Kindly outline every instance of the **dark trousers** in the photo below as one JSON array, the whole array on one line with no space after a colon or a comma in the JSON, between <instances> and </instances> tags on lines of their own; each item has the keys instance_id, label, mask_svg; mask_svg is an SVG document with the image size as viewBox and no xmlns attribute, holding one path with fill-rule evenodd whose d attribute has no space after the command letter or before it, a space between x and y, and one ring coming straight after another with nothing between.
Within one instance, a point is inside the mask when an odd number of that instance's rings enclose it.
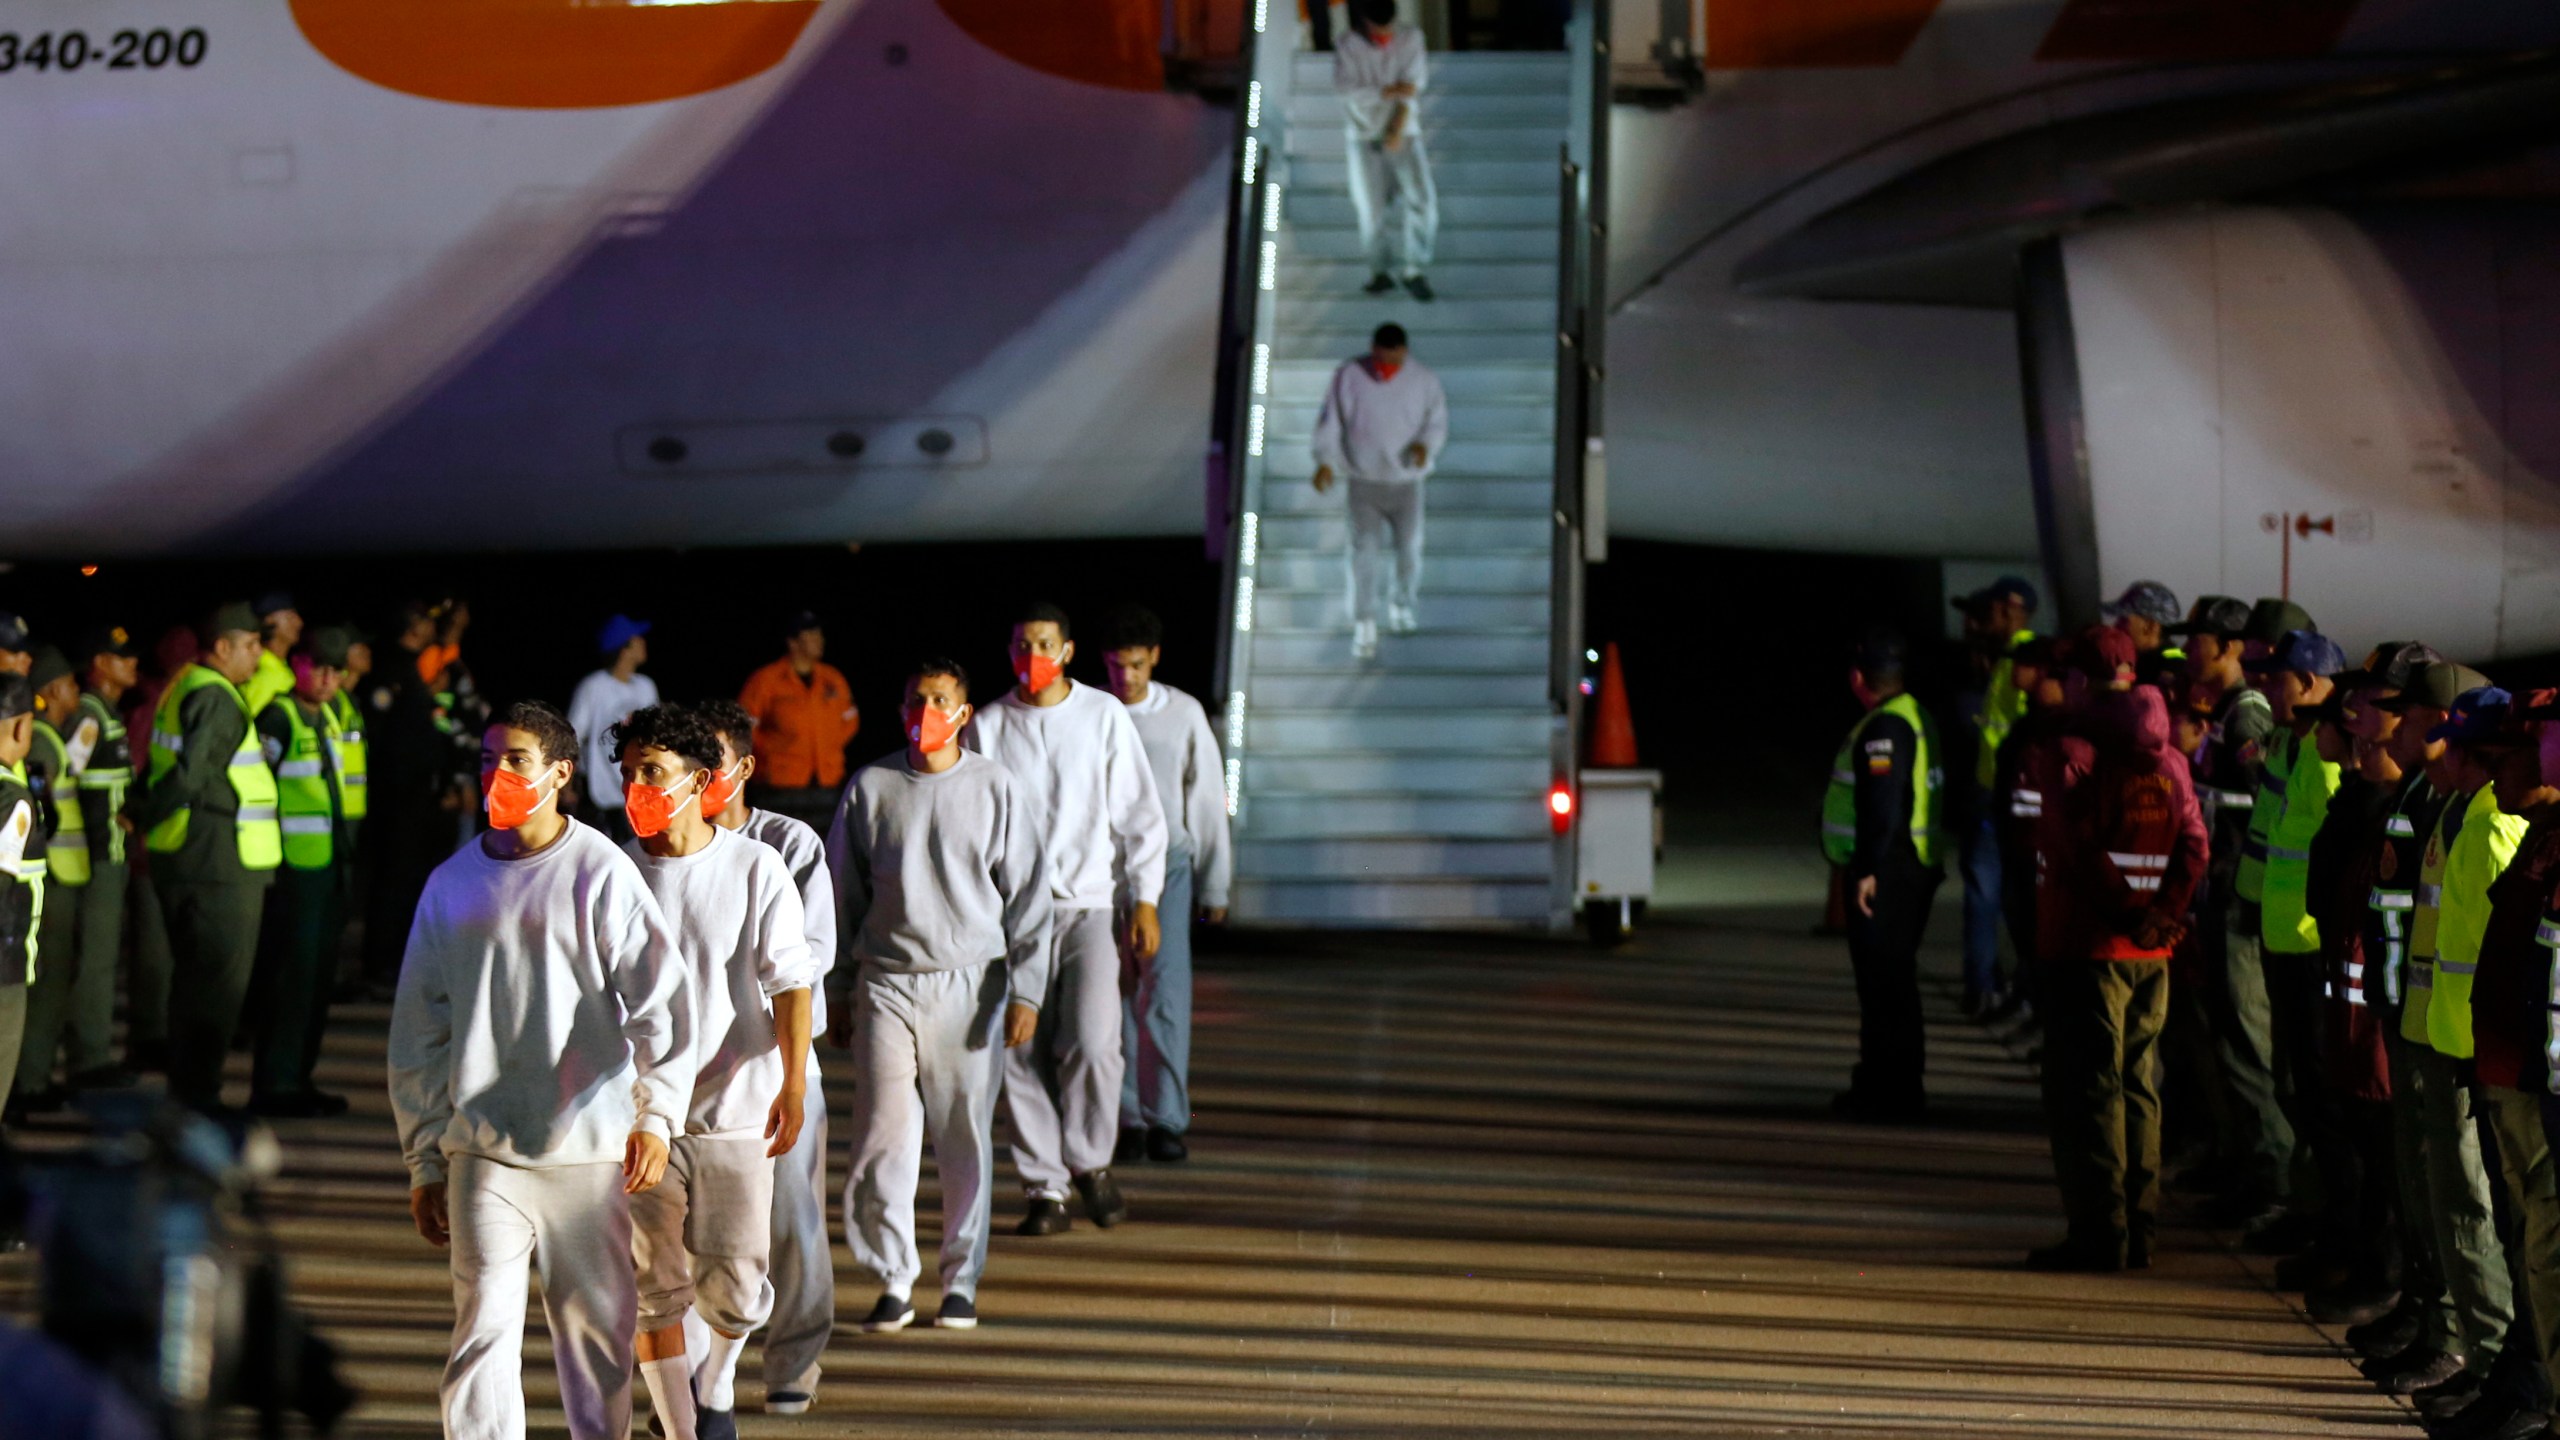
<instances>
[{"instance_id":1,"label":"dark trousers","mask_svg":"<svg viewBox=\"0 0 2560 1440\"><path fill-rule=\"evenodd\" d=\"M2054 1164L2073 1241L2121 1250L2129 1242L2150 1243L2159 1207L2161 1114L2159 1043L2168 1012L2169 978L2165 961L2063 960L2047 966L2046 1045L2043 1076Z\"/></svg>"},{"instance_id":2,"label":"dark trousers","mask_svg":"<svg viewBox=\"0 0 2560 1440\"><path fill-rule=\"evenodd\" d=\"M102 988L84 968L86 946L81 942L89 892L97 880L80 888L49 883L39 932L37 979L27 987L27 1007L22 1046L16 1068L16 1093L33 1094L52 1086L57 1056L63 1051L66 1028L71 1032L68 1071L73 1075L110 1066L115 972L110 954ZM120 882L114 900L122 904Z\"/></svg>"},{"instance_id":3,"label":"dark trousers","mask_svg":"<svg viewBox=\"0 0 2560 1440\"><path fill-rule=\"evenodd\" d=\"M2340 1223L2352 1223L2352 1217L2329 1217L2328 1210L2335 1199L2352 1211L2357 1164L2322 1064L2319 1039L2325 966L2318 952L2284 953L2262 948L2262 963L2269 1002L2271 1062L2277 1086L2276 1097L2296 1140L2288 1205L2324 1215L2321 1234L2334 1250L2344 1242ZM2342 1185L2351 1189L2343 1198L2334 1193Z\"/></svg>"},{"instance_id":4,"label":"dark trousers","mask_svg":"<svg viewBox=\"0 0 2560 1440\"><path fill-rule=\"evenodd\" d=\"M131 937L131 962L127 992L127 1065L137 1071L165 1069L169 1029L169 1005L173 960L167 920L157 882L146 870L128 888L127 927Z\"/></svg>"},{"instance_id":5,"label":"dark trousers","mask_svg":"<svg viewBox=\"0 0 2560 1440\"><path fill-rule=\"evenodd\" d=\"M1847 918L1847 933L1860 1010L1860 1056L1849 1088L1864 1100L1890 1105L1917 1104L1924 1100L1925 1047L1915 955L1923 939L1936 890L1942 878L1938 871L1888 869L1878 876L1872 914L1861 914L1853 895Z\"/></svg>"},{"instance_id":6,"label":"dark trousers","mask_svg":"<svg viewBox=\"0 0 2560 1440\"><path fill-rule=\"evenodd\" d=\"M2216 1018L2221 1028L2219 1051L2233 1118L2237 1123L2230 1158L2238 1167L2241 1187L2252 1201L2282 1204L2293 1199L2296 1136L2281 1100L2271 977L2264 963L2260 906L2235 896L2221 918L2221 992Z\"/></svg>"},{"instance_id":7,"label":"dark trousers","mask_svg":"<svg viewBox=\"0 0 2560 1440\"><path fill-rule=\"evenodd\" d=\"M416 906L431 873L453 851L454 815L435 804L404 801L375 809L367 818L365 832L371 876L363 911L363 954L365 976L378 985L388 986L397 978Z\"/></svg>"},{"instance_id":8,"label":"dark trousers","mask_svg":"<svg viewBox=\"0 0 2560 1440\"><path fill-rule=\"evenodd\" d=\"M2331 1210L2336 1215L2353 1286L2381 1290L2398 1286L2408 1265L2405 1242L2406 1223L2400 1212L2401 1183L2398 1173L2398 1142L2391 1102L2337 1096L2334 1102L2341 1124L2342 1148L2352 1159L2324 1181L2324 1186L2350 1186L2333 1190Z\"/></svg>"},{"instance_id":9,"label":"dark trousers","mask_svg":"<svg viewBox=\"0 0 2560 1440\"><path fill-rule=\"evenodd\" d=\"M1960 861L1963 883L1963 986L1969 999L1991 996L1999 987L1998 943L2005 907L2002 845L1991 815L1986 814L1965 830Z\"/></svg>"},{"instance_id":10,"label":"dark trousers","mask_svg":"<svg viewBox=\"0 0 2560 1440\"><path fill-rule=\"evenodd\" d=\"M224 1061L238 1026L255 965L266 884L189 884L161 881L158 886L172 949L173 965L169 995L169 1073L171 1097L202 1109L220 1103Z\"/></svg>"},{"instance_id":11,"label":"dark trousers","mask_svg":"<svg viewBox=\"0 0 2560 1440\"><path fill-rule=\"evenodd\" d=\"M344 931L348 890L346 868L336 865L320 870L281 868L265 902L254 989L252 1100L301 1095L310 1091L333 990L338 947Z\"/></svg>"}]
</instances>

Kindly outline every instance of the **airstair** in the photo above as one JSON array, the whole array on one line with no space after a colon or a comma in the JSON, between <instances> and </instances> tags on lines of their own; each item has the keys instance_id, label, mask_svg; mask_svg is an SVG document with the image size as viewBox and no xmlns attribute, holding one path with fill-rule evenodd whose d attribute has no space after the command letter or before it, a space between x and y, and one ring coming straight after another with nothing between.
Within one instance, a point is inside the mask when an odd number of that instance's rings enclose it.
<instances>
[{"instance_id":1,"label":"airstair","mask_svg":"<svg viewBox=\"0 0 2560 1440\"><path fill-rule=\"evenodd\" d=\"M1578 614L1588 411L1582 345L1590 185L1573 147L1588 149L1589 67L1567 52L1435 54L1421 118L1441 205L1434 302L1361 291L1370 274L1356 228L1329 54L1257 54L1244 104L1222 412L1239 463L1229 468L1225 677L1229 797L1239 831L1233 917L1242 923L1358 927L1560 927L1572 918L1572 855L1553 807L1569 812L1580 662ZM1328 378L1388 320L1410 332L1413 357L1439 373L1451 400L1451 439L1427 485L1419 633L1382 635L1376 659L1357 662L1350 649L1344 492L1312 489L1311 437Z\"/></svg>"}]
</instances>

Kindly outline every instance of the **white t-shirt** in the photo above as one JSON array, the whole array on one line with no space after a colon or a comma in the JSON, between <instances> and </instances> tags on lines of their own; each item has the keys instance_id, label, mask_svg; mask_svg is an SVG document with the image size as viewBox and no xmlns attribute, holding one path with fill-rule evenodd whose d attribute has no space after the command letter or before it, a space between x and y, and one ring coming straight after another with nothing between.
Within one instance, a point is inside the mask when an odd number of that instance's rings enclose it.
<instances>
[{"instance_id":1,"label":"white t-shirt","mask_svg":"<svg viewBox=\"0 0 2560 1440\"><path fill-rule=\"evenodd\" d=\"M636 711L660 703L660 693L652 677L636 673L628 682L615 677L609 669L601 669L583 678L574 692L566 717L580 739L580 762L591 800L601 808L618 811L623 808L624 783L610 737L611 728Z\"/></svg>"},{"instance_id":2,"label":"white t-shirt","mask_svg":"<svg viewBox=\"0 0 2560 1440\"><path fill-rule=\"evenodd\" d=\"M1053 707L1033 706L1011 692L978 709L963 738L968 747L1001 763L1028 796L1046 828L1049 881L1056 909L1109 909L1116 893L1153 905L1163 890L1168 834L1146 754L1124 706L1107 691L1071 682L1068 698Z\"/></svg>"},{"instance_id":3,"label":"white t-shirt","mask_svg":"<svg viewBox=\"0 0 2560 1440\"><path fill-rule=\"evenodd\" d=\"M624 845L671 926L695 993L698 1070L684 1133L698 1136L760 1134L784 1080L783 1059L770 1004L771 996L812 986L816 971L806 936L799 888L775 849L739 834L715 828L711 843L687 857L649 857L635 838Z\"/></svg>"},{"instance_id":4,"label":"white t-shirt","mask_svg":"<svg viewBox=\"0 0 2560 1440\"><path fill-rule=\"evenodd\" d=\"M696 1010L675 936L636 868L601 832L570 819L565 834L534 856L500 861L475 840L434 870L415 912L393 1006L388 1057L390 1098L414 1186L443 1180L446 1155L463 1152L521 1168L620 1161L635 1127L672 1139L683 1123L696 1078Z\"/></svg>"}]
</instances>

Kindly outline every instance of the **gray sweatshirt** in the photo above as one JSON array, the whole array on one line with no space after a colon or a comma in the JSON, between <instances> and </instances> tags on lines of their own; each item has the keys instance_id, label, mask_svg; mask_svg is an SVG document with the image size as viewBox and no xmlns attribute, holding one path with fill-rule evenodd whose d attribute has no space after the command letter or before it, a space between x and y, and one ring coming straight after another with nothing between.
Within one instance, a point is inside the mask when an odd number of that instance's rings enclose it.
<instances>
[{"instance_id":1,"label":"gray sweatshirt","mask_svg":"<svg viewBox=\"0 0 2560 1440\"><path fill-rule=\"evenodd\" d=\"M1060 909L1110 909L1117 896L1157 904L1164 885L1167 827L1144 748L1122 704L1107 691L1071 682L1068 698L1054 706L1032 706L1011 692L979 708L963 736L963 744L1009 769L1031 802L1046 837L1048 883L1053 900Z\"/></svg>"},{"instance_id":2,"label":"gray sweatshirt","mask_svg":"<svg viewBox=\"0 0 2560 1440\"><path fill-rule=\"evenodd\" d=\"M1365 356L1341 364L1328 387L1313 437L1313 454L1318 463L1356 480L1378 483L1418 483L1427 477L1448 440L1449 420L1445 391L1437 375L1417 361L1407 360L1391 379L1379 379ZM1409 465L1405 452L1418 442L1427 453L1421 466Z\"/></svg>"},{"instance_id":3,"label":"gray sweatshirt","mask_svg":"<svg viewBox=\"0 0 2560 1440\"><path fill-rule=\"evenodd\" d=\"M695 997L698 1068L684 1133L697 1136L760 1135L786 1074L770 1002L772 996L812 986L818 970L806 939L798 888L776 851L741 834L715 829L711 843L687 857L649 857L634 839L625 847L666 916L690 974Z\"/></svg>"},{"instance_id":4,"label":"gray sweatshirt","mask_svg":"<svg viewBox=\"0 0 2560 1440\"><path fill-rule=\"evenodd\" d=\"M817 967L813 982L813 1034L823 1035L829 1027L824 980L834 968L837 954L837 914L824 844L815 830L803 821L768 810L750 810L738 833L770 846L780 855L800 892L805 934Z\"/></svg>"},{"instance_id":5,"label":"gray sweatshirt","mask_svg":"<svg viewBox=\"0 0 2560 1440\"><path fill-rule=\"evenodd\" d=\"M1228 905L1233 860L1225 798L1224 770L1217 738L1199 699L1158 680L1150 682L1146 696L1125 708L1144 745L1169 832L1169 867L1189 867L1195 876L1195 900L1202 908L1221 909ZM1188 917L1166 917L1168 924Z\"/></svg>"},{"instance_id":6,"label":"gray sweatshirt","mask_svg":"<svg viewBox=\"0 0 2560 1440\"><path fill-rule=\"evenodd\" d=\"M1412 24L1397 24L1389 31L1386 45L1377 45L1356 28L1336 39L1332 81L1344 104L1346 127L1361 139L1374 141L1381 138L1399 103L1415 106L1415 114L1406 121L1405 135L1419 135L1419 94L1428 89L1428 64L1424 33ZM1414 85L1418 97L1402 102L1389 99L1380 92L1397 83Z\"/></svg>"},{"instance_id":7,"label":"gray sweatshirt","mask_svg":"<svg viewBox=\"0 0 2560 1440\"><path fill-rule=\"evenodd\" d=\"M443 1181L448 1154L464 1153L524 1168L622 1161L629 1133L644 1128L668 1140L682 1129L696 1077L695 1002L673 932L634 865L603 834L573 820L559 840L530 857L499 861L475 841L434 870L416 910L393 1005L388 1056L390 1097L413 1187Z\"/></svg>"},{"instance_id":8,"label":"gray sweatshirt","mask_svg":"<svg viewBox=\"0 0 2560 1440\"><path fill-rule=\"evenodd\" d=\"M1006 959L1015 1000L1038 1007L1047 991L1052 900L1040 827L1022 786L1004 766L965 749L951 768L937 775L912 769L904 751L862 768L848 784L830 831L827 854L837 876L841 933L851 938L851 954L858 962L893 973L950 971Z\"/></svg>"}]
</instances>

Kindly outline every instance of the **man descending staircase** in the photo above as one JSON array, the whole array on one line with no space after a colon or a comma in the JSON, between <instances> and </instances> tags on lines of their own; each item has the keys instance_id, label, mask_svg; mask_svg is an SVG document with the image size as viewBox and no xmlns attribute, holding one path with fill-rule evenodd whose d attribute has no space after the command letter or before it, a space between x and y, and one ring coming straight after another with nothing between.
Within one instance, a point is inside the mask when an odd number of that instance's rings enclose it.
<instances>
[{"instance_id":1,"label":"man descending staircase","mask_svg":"<svg viewBox=\"0 0 2560 1440\"><path fill-rule=\"evenodd\" d=\"M1250 627L1234 636L1248 715L1241 732L1238 918L1269 923L1355 926L1548 925L1555 854L1546 809L1555 722L1549 697L1558 246L1558 153L1568 125L1571 79L1565 54L1473 53L1433 56L1419 115L1437 189L1439 224L1427 302L1405 289L1365 293L1373 271L1356 226L1331 56L1296 55L1285 105L1287 159L1270 330L1270 403L1258 504ZM1416 631L1380 635L1375 659L1354 659L1346 580L1347 525L1343 489L1314 490L1311 439L1325 387L1341 362L1368 352L1374 328L1390 320L1409 331L1413 357L1437 372L1448 394L1450 439L1423 489L1427 538Z\"/></svg>"}]
</instances>

